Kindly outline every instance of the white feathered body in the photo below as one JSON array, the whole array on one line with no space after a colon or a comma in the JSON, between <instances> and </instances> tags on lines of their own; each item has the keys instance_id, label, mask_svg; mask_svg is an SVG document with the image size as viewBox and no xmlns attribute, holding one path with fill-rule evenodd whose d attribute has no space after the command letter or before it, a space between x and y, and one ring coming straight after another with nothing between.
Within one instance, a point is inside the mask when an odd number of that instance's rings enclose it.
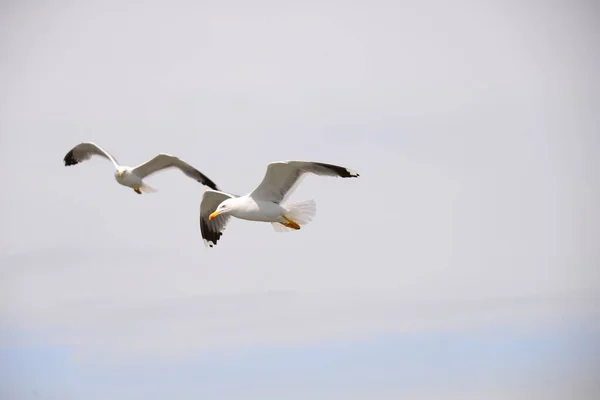
<instances>
[{"instance_id":1,"label":"white feathered body","mask_svg":"<svg viewBox=\"0 0 600 400\"><path fill-rule=\"evenodd\" d=\"M117 170L114 175L117 182L122 185L128 187L133 188L137 188L143 185L143 180L139 177L131 172L131 168L126 167L121 170ZM118 175L120 171L124 171L122 175Z\"/></svg>"},{"instance_id":2,"label":"white feathered body","mask_svg":"<svg viewBox=\"0 0 600 400\"><path fill-rule=\"evenodd\" d=\"M282 216L287 212L287 209L278 204L268 201L264 201L256 200L251 197L246 195L238 198L232 199L236 205L235 209L230 214L237 218L246 220L264 222L278 222L282 220Z\"/></svg>"}]
</instances>

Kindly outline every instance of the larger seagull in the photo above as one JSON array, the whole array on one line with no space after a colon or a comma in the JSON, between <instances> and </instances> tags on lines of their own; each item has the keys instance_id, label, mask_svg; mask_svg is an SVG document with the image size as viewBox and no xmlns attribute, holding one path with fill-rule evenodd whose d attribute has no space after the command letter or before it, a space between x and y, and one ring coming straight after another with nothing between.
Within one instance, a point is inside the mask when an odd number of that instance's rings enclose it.
<instances>
[{"instance_id":1,"label":"larger seagull","mask_svg":"<svg viewBox=\"0 0 600 400\"><path fill-rule=\"evenodd\" d=\"M83 161L90 159L94 154L105 158L111 161L115 169L114 176L118 183L124 186L132 188L136 193L140 194L157 191L143 181L144 178L158 171L173 167L179 169L187 176L214 190L219 190L217 186L213 181L196 169L178 158L168 154L159 154L146 162L135 167L131 167L120 165L114 157L106 151L94 143L90 142L85 142L79 144L69 151L64 158L65 167L78 164Z\"/></svg>"},{"instance_id":2,"label":"larger seagull","mask_svg":"<svg viewBox=\"0 0 600 400\"><path fill-rule=\"evenodd\" d=\"M292 192L306 173L312 173L317 175L350 178L359 177L358 173L347 168L335 165L316 162L298 161L280 161L269 164L265 175L261 183L250 193L243 196L239 196L216 190L208 190L204 192L200 207L200 226L205 245L212 247L216 245L231 216L241 219L253 221L270 222L277 232L297 230L303 225L309 223L316 214L316 205L314 201L310 200L285 206L281 204Z\"/></svg>"}]
</instances>

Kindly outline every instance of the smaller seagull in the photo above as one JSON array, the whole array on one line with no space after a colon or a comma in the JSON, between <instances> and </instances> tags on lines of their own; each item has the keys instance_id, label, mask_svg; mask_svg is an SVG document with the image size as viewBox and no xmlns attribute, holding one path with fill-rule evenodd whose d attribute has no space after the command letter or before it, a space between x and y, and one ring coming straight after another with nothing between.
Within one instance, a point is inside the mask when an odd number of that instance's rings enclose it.
<instances>
[{"instance_id":1,"label":"smaller seagull","mask_svg":"<svg viewBox=\"0 0 600 400\"><path fill-rule=\"evenodd\" d=\"M251 221L270 222L277 233L293 230L299 230L301 226L309 223L316 214L316 203L311 200L284 206L280 204L292 193L306 173L311 173L321 176L329 176L347 178L352 178L360 176L356 172L341 166L316 162L298 161L280 161L269 164L265 175L261 183L249 194L242 196L238 196L217 190L208 190L204 192L200 206L200 226L205 245L211 247L215 246L225 228L230 216Z\"/></svg>"},{"instance_id":2,"label":"smaller seagull","mask_svg":"<svg viewBox=\"0 0 600 400\"><path fill-rule=\"evenodd\" d=\"M65 166L75 165L89 159L92 155L96 155L104 157L111 161L114 166L116 171L114 175L118 183L131 188L138 194L142 194L142 191L148 193L158 191L143 182L144 178L158 171L173 167L180 169L184 174L193 179L214 190L219 190L217 186L213 181L196 169L178 158L168 154L161 153L144 163L132 168L124 165L120 165L114 157L94 143L88 142L84 142L79 144L69 151L64 158Z\"/></svg>"}]
</instances>

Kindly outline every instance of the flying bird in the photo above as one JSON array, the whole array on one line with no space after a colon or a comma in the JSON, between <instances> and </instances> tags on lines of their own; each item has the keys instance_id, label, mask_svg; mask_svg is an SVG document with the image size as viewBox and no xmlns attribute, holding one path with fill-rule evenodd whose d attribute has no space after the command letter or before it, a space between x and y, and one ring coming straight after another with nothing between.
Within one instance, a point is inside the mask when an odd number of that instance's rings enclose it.
<instances>
[{"instance_id":1,"label":"flying bird","mask_svg":"<svg viewBox=\"0 0 600 400\"><path fill-rule=\"evenodd\" d=\"M156 192L157 190L143 182L144 178L158 171L173 167L181 170L184 174L210 188L215 190L219 190L216 184L210 179L195 168L176 157L168 154L161 153L144 163L132 168L127 166L121 165L118 162L113 156L94 143L88 142L84 142L79 144L69 151L64 158L65 166L75 165L89 159L94 155L100 156L106 158L111 161L115 169L114 176L118 183L124 186L132 188L137 194Z\"/></svg>"},{"instance_id":2,"label":"flying bird","mask_svg":"<svg viewBox=\"0 0 600 400\"><path fill-rule=\"evenodd\" d=\"M201 232L205 245L211 247L216 245L224 230L228 221L231 216L250 221L270 222L277 233L300 229L302 225L308 224L316 214L316 203L312 200L286 205L281 205L296 188L306 173L310 173L321 176L329 176L347 178L352 178L360 176L356 172L341 166L316 162L298 161L280 161L269 164L265 175L261 183L250 193L243 196L238 196L218 190L208 190L204 192L200 206L200 224Z\"/></svg>"}]
</instances>

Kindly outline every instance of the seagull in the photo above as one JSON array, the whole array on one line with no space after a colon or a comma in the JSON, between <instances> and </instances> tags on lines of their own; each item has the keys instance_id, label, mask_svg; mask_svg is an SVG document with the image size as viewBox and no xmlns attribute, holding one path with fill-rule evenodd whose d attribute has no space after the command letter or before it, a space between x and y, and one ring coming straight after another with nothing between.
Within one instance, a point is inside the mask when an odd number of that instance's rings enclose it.
<instances>
[{"instance_id":1,"label":"seagull","mask_svg":"<svg viewBox=\"0 0 600 400\"><path fill-rule=\"evenodd\" d=\"M114 176L118 183L124 186L132 188L137 194L156 192L157 190L148 185L143 182L144 178L158 171L173 167L180 169L184 174L210 188L215 190L219 190L217 186L213 181L190 165L176 157L168 154L161 153L144 163L132 168L124 165L120 165L114 157L95 143L89 142L84 142L79 144L69 151L64 158L65 166L75 165L89 159L92 155L96 155L104 157L111 161L116 171Z\"/></svg>"},{"instance_id":2,"label":"seagull","mask_svg":"<svg viewBox=\"0 0 600 400\"><path fill-rule=\"evenodd\" d=\"M206 190L203 195L200 206L200 227L205 246L212 247L216 245L224 230L228 221L231 216L244 220L266 222L270 222L276 232L282 232L300 229L302 225L308 224L316 214L316 203L311 200L284 206L281 204L296 188L306 173L310 173L321 176L329 176L347 178L354 178L360 175L356 172L341 166L317 162L299 161L278 161L269 164L265 175L261 183L250 193L243 196L239 196L218 190Z\"/></svg>"}]
</instances>

